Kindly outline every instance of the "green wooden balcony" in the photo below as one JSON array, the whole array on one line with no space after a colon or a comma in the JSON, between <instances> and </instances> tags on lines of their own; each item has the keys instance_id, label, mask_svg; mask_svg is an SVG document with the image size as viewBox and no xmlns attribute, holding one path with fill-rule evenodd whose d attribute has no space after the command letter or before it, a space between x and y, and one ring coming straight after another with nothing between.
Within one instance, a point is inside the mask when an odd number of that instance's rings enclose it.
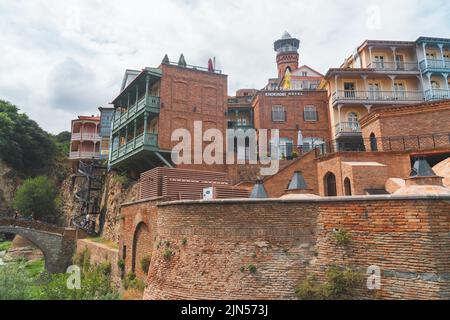
<instances>
[{"instance_id":1,"label":"green wooden balcony","mask_svg":"<svg viewBox=\"0 0 450 320\"><path fill-rule=\"evenodd\" d=\"M111 151L110 165L114 166L115 165L129 158L134 155L143 151L160 151L158 145L158 134L146 133L142 134L120 146L116 149Z\"/></svg>"},{"instance_id":2,"label":"green wooden balcony","mask_svg":"<svg viewBox=\"0 0 450 320\"><path fill-rule=\"evenodd\" d=\"M115 132L123 128L129 123L145 112L149 112L155 114L159 114L160 108L160 98L155 96L149 96L146 98L144 97L135 104L128 109L127 112L121 113L117 112L114 119L112 132Z\"/></svg>"}]
</instances>

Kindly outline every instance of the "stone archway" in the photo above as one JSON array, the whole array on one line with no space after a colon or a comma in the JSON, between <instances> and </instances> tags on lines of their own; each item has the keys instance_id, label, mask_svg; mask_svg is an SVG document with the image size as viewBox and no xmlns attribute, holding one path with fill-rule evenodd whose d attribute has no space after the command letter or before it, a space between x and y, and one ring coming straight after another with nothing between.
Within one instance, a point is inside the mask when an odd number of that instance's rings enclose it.
<instances>
[{"instance_id":1,"label":"stone archway","mask_svg":"<svg viewBox=\"0 0 450 320\"><path fill-rule=\"evenodd\" d=\"M23 221L11 219L0 219L0 233L7 233L21 236L32 243L41 250L44 256L46 269L50 273L61 273L65 272L67 267L72 264L72 258L76 242L76 229L61 228L34 221Z\"/></svg>"},{"instance_id":2,"label":"stone archway","mask_svg":"<svg viewBox=\"0 0 450 320\"><path fill-rule=\"evenodd\" d=\"M132 271L139 277L144 278L148 275L141 269L141 260L146 256L151 256L152 242L150 230L147 224L141 221L136 227L133 237L132 258Z\"/></svg>"}]
</instances>

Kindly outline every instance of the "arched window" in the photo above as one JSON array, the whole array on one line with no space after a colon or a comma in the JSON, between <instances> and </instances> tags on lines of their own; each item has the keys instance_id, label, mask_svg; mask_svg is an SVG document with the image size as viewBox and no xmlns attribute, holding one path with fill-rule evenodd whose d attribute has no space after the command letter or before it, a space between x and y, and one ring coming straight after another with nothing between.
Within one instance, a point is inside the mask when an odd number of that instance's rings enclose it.
<instances>
[{"instance_id":1,"label":"arched window","mask_svg":"<svg viewBox=\"0 0 450 320\"><path fill-rule=\"evenodd\" d=\"M329 172L325 175L324 179L325 191L325 195L331 197L337 196L336 182L336 178L334 174L330 172Z\"/></svg>"},{"instance_id":2,"label":"arched window","mask_svg":"<svg viewBox=\"0 0 450 320\"><path fill-rule=\"evenodd\" d=\"M371 133L370 138L370 143L371 151L374 152L378 151L377 143L377 139L374 133Z\"/></svg>"},{"instance_id":3,"label":"arched window","mask_svg":"<svg viewBox=\"0 0 450 320\"><path fill-rule=\"evenodd\" d=\"M351 187L351 183L349 178L347 177L344 181L345 196L351 196L352 194Z\"/></svg>"}]
</instances>

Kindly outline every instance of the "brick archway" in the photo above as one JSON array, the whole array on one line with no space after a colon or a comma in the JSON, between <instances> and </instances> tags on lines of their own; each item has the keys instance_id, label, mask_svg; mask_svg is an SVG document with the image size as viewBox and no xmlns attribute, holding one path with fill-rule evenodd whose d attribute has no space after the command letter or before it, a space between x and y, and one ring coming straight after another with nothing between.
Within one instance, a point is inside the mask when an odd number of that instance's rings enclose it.
<instances>
[{"instance_id":1,"label":"brick archway","mask_svg":"<svg viewBox=\"0 0 450 320\"><path fill-rule=\"evenodd\" d=\"M324 180L325 196L332 197L337 196L336 176L334 173L330 172L329 172L324 176Z\"/></svg>"},{"instance_id":2,"label":"brick archway","mask_svg":"<svg viewBox=\"0 0 450 320\"><path fill-rule=\"evenodd\" d=\"M147 276L141 267L141 260L146 256L151 254L151 246L152 242L150 230L148 226L145 222L139 222L136 227L133 237L132 258L132 270L138 277L143 278Z\"/></svg>"}]
</instances>

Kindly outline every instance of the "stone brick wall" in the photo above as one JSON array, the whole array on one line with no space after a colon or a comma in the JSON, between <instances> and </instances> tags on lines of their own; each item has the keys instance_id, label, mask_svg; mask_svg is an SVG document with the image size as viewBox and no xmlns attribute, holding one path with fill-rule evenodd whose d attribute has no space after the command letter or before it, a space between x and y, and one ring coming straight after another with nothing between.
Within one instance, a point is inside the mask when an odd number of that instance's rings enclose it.
<instances>
[{"instance_id":1,"label":"stone brick wall","mask_svg":"<svg viewBox=\"0 0 450 320\"><path fill-rule=\"evenodd\" d=\"M151 220L157 231L157 239L152 248L152 261L148 275L148 286L144 295L144 299L295 299L294 287L310 273L316 273L323 279L326 269L332 265L347 266L363 272L371 265L377 265L382 269L381 290L375 293L362 289L359 298L408 299L450 299L450 198L439 197L406 198L383 196L378 197L328 198L313 200L228 200L205 202L186 201L161 204L158 208L158 218ZM343 229L349 232L352 241L347 248L338 246L333 236L334 229ZM132 221L133 211L139 216L144 207L154 206L155 202L127 205L128 215ZM250 272L250 264L257 268L255 273Z\"/></svg>"},{"instance_id":2,"label":"stone brick wall","mask_svg":"<svg viewBox=\"0 0 450 320\"><path fill-rule=\"evenodd\" d=\"M156 205L161 202L164 198L154 198L156 199L123 204L121 208L121 214L122 218L119 245L119 255L125 262L125 273L131 272L135 272L138 277L145 280L146 276L141 267L140 260L147 255L152 257L156 239L157 232L156 228L157 224L158 213Z\"/></svg>"}]
</instances>

